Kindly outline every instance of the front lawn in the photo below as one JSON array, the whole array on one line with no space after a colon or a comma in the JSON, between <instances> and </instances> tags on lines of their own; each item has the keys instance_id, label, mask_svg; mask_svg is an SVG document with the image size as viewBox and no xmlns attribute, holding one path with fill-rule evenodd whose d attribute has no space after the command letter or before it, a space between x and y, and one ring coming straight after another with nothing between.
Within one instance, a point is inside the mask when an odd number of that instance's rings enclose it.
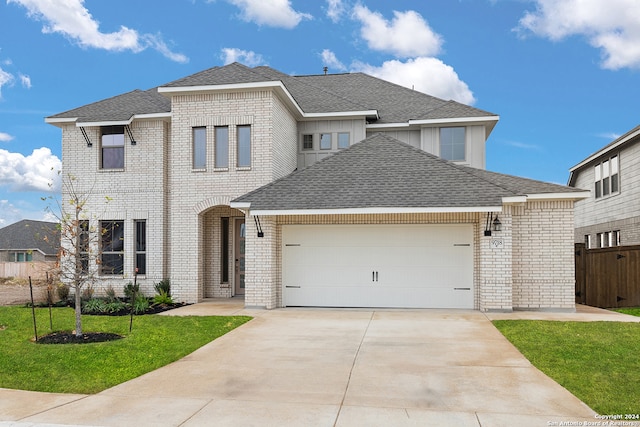
<instances>
[{"instance_id":1,"label":"front lawn","mask_svg":"<svg viewBox=\"0 0 640 427\"><path fill-rule=\"evenodd\" d=\"M129 316L83 316L83 332L108 332L123 335L123 339L101 343L81 344L40 344L32 341L34 334L31 308L15 307L0 307L0 387L36 391L72 393L96 393L178 360L207 343L223 335L251 319L246 316L173 317L169 316L147 315L134 317L132 332L129 334ZM74 311L70 308L53 308L53 331L71 331L74 327ZM49 333L49 309L37 308L38 337Z\"/></svg>"},{"instance_id":2,"label":"front lawn","mask_svg":"<svg viewBox=\"0 0 640 427\"><path fill-rule=\"evenodd\" d=\"M638 307L633 307L629 308L617 308L612 311L614 311L626 314L640 317L640 308Z\"/></svg>"},{"instance_id":3,"label":"front lawn","mask_svg":"<svg viewBox=\"0 0 640 427\"><path fill-rule=\"evenodd\" d=\"M599 414L636 414L640 412L640 329L639 323L609 322L574 322L511 320L501 320L492 322L508 340L514 344L533 365L567 389Z\"/></svg>"}]
</instances>

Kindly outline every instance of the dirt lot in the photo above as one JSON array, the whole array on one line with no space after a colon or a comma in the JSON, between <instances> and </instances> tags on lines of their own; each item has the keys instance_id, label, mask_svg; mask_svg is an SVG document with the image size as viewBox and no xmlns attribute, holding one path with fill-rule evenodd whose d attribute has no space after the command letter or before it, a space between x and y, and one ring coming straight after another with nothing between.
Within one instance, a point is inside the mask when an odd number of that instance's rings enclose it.
<instances>
[{"instance_id":1,"label":"dirt lot","mask_svg":"<svg viewBox=\"0 0 640 427\"><path fill-rule=\"evenodd\" d=\"M30 291L28 279L14 278L0 278L0 306L7 305L20 305L30 302ZM37 303L46 301L46 285L44 281L32 281L34 301ZM53 297L57 299L55 292Z\"/></svg>"}]
</instances>

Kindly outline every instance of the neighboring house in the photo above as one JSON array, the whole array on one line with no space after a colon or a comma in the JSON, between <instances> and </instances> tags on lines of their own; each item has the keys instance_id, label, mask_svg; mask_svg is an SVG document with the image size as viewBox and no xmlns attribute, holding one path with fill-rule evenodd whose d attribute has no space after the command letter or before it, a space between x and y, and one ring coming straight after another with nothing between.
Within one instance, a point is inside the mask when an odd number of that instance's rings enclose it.
<instances>
[{"instance_id":1,"label":"neighboring house","mask_svg":"<svg viewBox=\"0 0 640 427\"><path fill-rule=\"evenodd\" d=\"M587 249L635 245L640 245L640 125L588 157L570 169L569 186L592 191L590 197L576 203L575 212L575 243L584 243Z\"/></svg>"},{"instance_id":2,"label":"neighboring house","mask_svg":"<svg viewBox=\"0 0 640 427\"><path fill-rule=\"evenodd\" d=\"M236 63L210 69L147 91L134 91L46 118L47 122L62 128L63 172L76 177L75 184L89 194L88 209L96 229L102 229L101 281L116 287L132 279L136 267L142 288L151 293L153 283L169 277L175 298L193 303L204 298L244 295L246 306L270 308L289 306L375 307L446 307L504 311L515 309L574 310L573 203L587 195L581 190L485 171L485 144L499 116L460 103L438 99L361 73L294 77L267 67L249 68Z\"/></svg>"},{"instance_id":3,"label":"neighboring house","mask_svg":"<svg viewBox=\"0 0 640 427\"><path fill-rule=\"evenodd\" d=\"M58 258L58 252L60 245L60 234L56 223L30 220L22 220L13 224L0 228L0 277L23 276L33 275L39 277L56 266Z\"/></svg>"}]
</instances>

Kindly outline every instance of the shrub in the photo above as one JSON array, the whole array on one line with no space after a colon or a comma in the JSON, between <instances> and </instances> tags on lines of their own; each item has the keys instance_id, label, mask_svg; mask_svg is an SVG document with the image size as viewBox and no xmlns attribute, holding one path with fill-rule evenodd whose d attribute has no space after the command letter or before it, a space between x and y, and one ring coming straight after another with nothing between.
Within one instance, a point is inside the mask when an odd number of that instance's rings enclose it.
<instances>
[{"instance_id":1,"label":"shrub","mask_svg":"<svg viewBox=\"0 0 640 427\"><path fill-rule=\"evenodd\" d=\"M168 305L173 303L172 297L165 292L164 290L160 290L158 294L153 297L154 304L161 305L165 304Z\"/></svg>"},{"instance_id":2,"label":"shrub","mask_svg":"<svg viewBox=\"0 0 640 427\"><path fill-rule=\"evenodd\" d=\"M135 284L135 285L131 282L130 282L126 285L125 285L123 290L124 294L127 299L132 299L133 295L135 294L139 294L139 284Z\"/></svg>"},{"instance_id":3,"label":"shrub","mask_svg":"<svg viewBox=\"0 0 640 427\"><path fill-rule=\"evenodd\" d=\"M117 298L115 290L111 284L109 284L106 288L105 290L106 298L108 302L113 302L117 300Z\"/></svg>"},{"instance_id":4,"label":"shrub","mask_svg":"<svg viewBox=\"0 0 640 427\"><path fill-rule=\"evenodd\" d=\"M144 314L149 307L149 300L142 294L138 294L133 304L133 310L135 314Z\"/></svg>"},{"instance_id":5,"label":"shrub","mask_svg":"<svg viewBox=\"0 0 640 427\"><path fill-rule=\"evenodd\" d=\"M82 312L88 314L98 314L106 312L106 303L104 300L97 298L92 298L85 302L82 308Z\"/></svg>"},{"instance_id":6,"label":"shrub","mask_svg":"<svg viewBox=\"0 0 640 427\"><path fill-rule=\"evenodd\" d=\"M169 297L171 296L170 287L170 279L163 279L163 280L154 285L155 291L159 294L163 294L161 293L167 294L165 295Z\"/></svg>"},{"instance_id":7,"label":"shrub","mask_svg":"<svg viewBox=\"0 0 640 427\"><path fill-rule=\"evenodd\" d=\"M56 290L59 298L63 301L64 301L68 300L70 292L70 288L67 284L59 283Z\"/></svg>"},{"instance_id":8,"label":"shrub","mask_svg":"<svg viewBox=\"0 0 640 427\"><path fill-rule=\"evenodd\" d=\"M87 301L93 299L94 289L91 285L87 285L82 291L81 296L82 300Z\"/></svg>"},{"instance_id":9,"label":"shrub","mask_svg":"<svg viewBox=\"0 0 640 427\"><path fill-rule=\"evenodd\" d=\"M110 313L116 313L126 308L126 304L116 299L116 300L108 302L106 302L105 307L105 312Z\"/></svg>"}]
</instances>

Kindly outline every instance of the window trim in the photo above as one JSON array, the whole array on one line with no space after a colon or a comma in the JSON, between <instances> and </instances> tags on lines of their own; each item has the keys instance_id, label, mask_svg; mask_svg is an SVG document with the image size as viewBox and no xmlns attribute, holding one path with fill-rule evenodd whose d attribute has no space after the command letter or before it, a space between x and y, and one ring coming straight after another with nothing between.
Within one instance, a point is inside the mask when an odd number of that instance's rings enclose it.
<instances>
[{"instance_id":1,"label":"window trim","mask_svg":"<svg viewBox=\"0 0 640 427\"><path fill-rule=\"evenodd\" d=\"M440 157L445 160L453 162L467 162L467 130L465 126L447 126L445 127L440 127L438 132L439 142L439 149ZM455 147L460 145L460 143L455 141L453 137L456 135L452 132L457 129L462 129L462 134L463 158L453 158L454 152ZM451 129L452 135L451 133L452 138L447 142L443 137L443 131ZM450 144L445 147L451 149L451 158L445 157L443 147L445 143Z\"/></svg>"},{"instance_id":2,"label":"window trim","mask_svg":"<svg viewBox=\"0 0 640 427\"><path fill-rule=\"evenodd\" d=\"M252 156L253 152L252 141L252 134L251 125L247 124L248 125L237 125L236 128L236 167L239 169L250 169L252 164ZM243 148L248 149L248 153L244 153L242 145L243 141L241 139L241 133L243 129L248 129L248 146ZM241 163L241 152L243 157L248 155L248 163Z\"/></svg>"},{"instance_id":3,"label":"window trim","mask_svg":"<svg viewBox=\"0 0 640 427\"><path fill-rule=\"evenodd\" d=\"M192 129L192 141L191 145L192 159L192 170L205 170L207 166L207 130L206 126L193 126ZM199 139L200 132L205 132L202 136L203 139ZM198 159L201 154L202 159Z\"/></svg>"},{"instance_id":4,"label":"window trim","mask_svg":"<svg viewBox=\"0 0 640 427\"><path fill-rule=\"evenodd\" d=\"M229 126L214 126L214 169L224 170L228 170L229 166ZM221 147L221 143L223 140L219 134L222 130L226 130L226 138L224 139L225 147ZM221 152L224 149L226 157L222 158ZM226 162L218 163L221 158Z\"/></svg>"},{"instance_id":5,"label":"window trim","mask_svg":"<svg viewBox=\"0 0 640 427\"><path fill-rule=\"evenodd\" d=\"M593 166L594 170L594 200L601 200L620 194L620 153L616 153L606 158L601 159L598 163Z\"/></svg>"},{"instance_id":6,"label":"window trim","mask_svg":"<svg viewBox=\"0 0 640 427\"><path fill-rule=\"evenodd\" d=\"M125 220L100 220L100 227L100 275L103 276L107 276L111 277L116 276L122 276L124 273L124 253L125 235L124 231ZM119 234L122 241L120 246L122 250L105 250L105 245L107 244L113 248L113 240L106 241L105 237L109 232L108 224L112 224L110 225L112 239L115 234L113 231L116 225L122 228L122 230ZM119 256L119 261L117 266L110 271L106 271L104 257L106 255Z\"/></svg>"},{"instance_id":7,"label":"window trim","mask_svg":"<svg viewBox=\"0 0 640 427\"><path fill-rule=\"evenodd\" d=\"M123 125L114 125L112 126L102 126L100 129L100 170L114 171L112 170L124 170L125 164L125 130ZM122 164L114 167L105 167L105 150L121 152ZM113 138L104 138L112 135L122 135L121 143ZM107 140L110 143L106 144Z\"/></svg>"},{"instance_id":8,"label":"window trim","mask_svg":"<svg viewBox=\"0 0 640 427\"><path fill-rule=\"evenodd\" d=\"M135 247L134 270L137 274L142 275L147 275L147 252L146 248L147 244L147 221L144 219L138 219L134 221L134 225L135 239L134 243ZM142 257L144 266L140 272L140 266L139 257Z\"/></svg>"}]
</instances>

